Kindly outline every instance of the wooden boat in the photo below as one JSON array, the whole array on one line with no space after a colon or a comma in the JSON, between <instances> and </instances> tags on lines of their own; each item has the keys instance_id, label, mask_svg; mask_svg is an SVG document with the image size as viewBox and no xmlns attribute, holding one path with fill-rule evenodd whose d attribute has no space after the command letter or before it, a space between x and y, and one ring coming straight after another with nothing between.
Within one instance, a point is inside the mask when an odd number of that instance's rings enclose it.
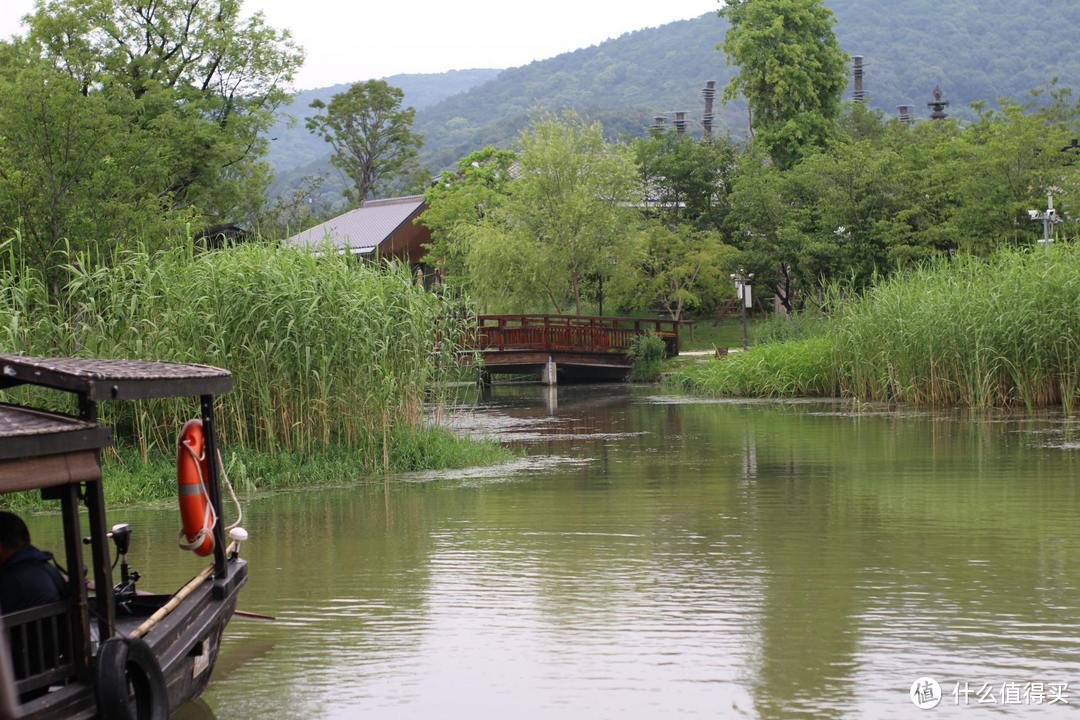
<instances>
[{"instance_id":1,"label":"wooden boat","mask_svg":"<svg viewBox=\"0 0 1080 720\"><path fill-rule=\"evenodd\" d=\"M224 628L235 611L238 592L247 579L247 563L239 557L238 541L226 549L214 429L214 396L232 389L232 376L225 370L207 366L142 361L45 358L0 354L0 388L29 383L76 394L79 414L74 416L0 403L0 493L40 489L43 499L58 502L64 522L64 550L55 554L67 566L67 597L59 602L3 615L4 641L0 643L0 719L103 718L110 720L163 718L203 691L211 676ZM213 563L175 594L146 594L134 588L139 575L127 568L128 525L107 525L99 452L111 443L111 429L97 424L97 402L197 396L205 441L207 476L202 488L218 519L213 528ZM116 545L122 580L114 585L110 543ZM92 584L86 581L84 544L88 544ZM85 505L89 537L84 541L80 507Z\"/></svg>"}]
</instances>

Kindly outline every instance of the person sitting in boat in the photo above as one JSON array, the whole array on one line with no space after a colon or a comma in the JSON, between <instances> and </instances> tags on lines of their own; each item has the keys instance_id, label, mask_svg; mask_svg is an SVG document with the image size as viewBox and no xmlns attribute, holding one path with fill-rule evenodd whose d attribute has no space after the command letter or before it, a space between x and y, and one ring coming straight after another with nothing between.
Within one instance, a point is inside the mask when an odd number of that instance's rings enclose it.
<instances>
[{"instance_id":1,"label":"person sitting in boat","mask_svg":"<svg viewBox=\"0 0 1080 720\"><path fill-rule=\"evenodd\" d=\"M53 554L40 550L32 545L29 531L25 523L19 516L9 512L0 511L0 613L7 614L21 610L62 600L67 593L65 580L53 562Z\"/></svg>"}]
</instances>

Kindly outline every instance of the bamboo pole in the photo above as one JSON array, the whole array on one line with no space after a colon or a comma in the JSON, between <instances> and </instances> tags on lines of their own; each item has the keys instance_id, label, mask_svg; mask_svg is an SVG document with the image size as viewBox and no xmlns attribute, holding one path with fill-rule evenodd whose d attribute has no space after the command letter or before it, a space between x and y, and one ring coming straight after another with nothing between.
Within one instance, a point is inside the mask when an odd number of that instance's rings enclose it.
<instances>
[{"instance_id":1,"label":"bamboo pole","mask_svg":"<svg viewBox=\"0 0 1080 720\"><path fill-rule=\"evenodd\" d=\"M213 574L215 566L209 565L197 575L182 588L163 606L156 611L145 621L129 634L129 638L141 638L170 613L185 599L189 596Z\"/></svg>"}]
</instances>

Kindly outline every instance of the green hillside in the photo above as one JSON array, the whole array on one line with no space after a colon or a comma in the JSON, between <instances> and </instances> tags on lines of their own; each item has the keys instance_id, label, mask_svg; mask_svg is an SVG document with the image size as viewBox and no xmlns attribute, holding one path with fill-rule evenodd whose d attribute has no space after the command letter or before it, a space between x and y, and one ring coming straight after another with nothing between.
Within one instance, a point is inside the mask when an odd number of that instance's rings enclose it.
<instances>
[{"instance_id":1,"label":"green hillside","mask_svg":"<svg viewBox=\"0 0 1080 720\"><path fill-rule=\"evenodd\" d=\"M972 100L995 100L1004 95L1018 97L1058 76L1065 84L1080 82L1080 50L1069 31L1049 32L1048 28L1080 28L1080 3L1070 0L830 0L837 17L836 33L848 53L864 55L867 68L866 86L872 105L893 113L899 104L911 104L923 115L933 87L940 82L955 111L963 112ZM712 13L695 19L631 33L605 43L501 73L498 78L419 112L417 126L426 139L425 160L433 167L441 167L485 142L509 143L526 121L529 109L575 107L586 114L619 119L608 131L631 129L640 133L656 112L689 109L698 120L701 112L700 90L705 80L714 79L722 86L732 73L715 47L726 31L726 21ZM739 103L719 109L719 119L737 134L745 127L745 112Z\"/></svg>"},{"instance_id":2,"label":"green hillside","mask_svg":"<svg viewBox=\"0 0 1080 720\"><path fill-rule=\"evenodd\" d=\"M952 103L951 112L965 114L970 101L1026 96L1029 90L1058 77L1064 85L1080 86L1080 48L1073 40L1080 23L1080 1L1066 0L828 0L837 15L836 33L845 50L866 56L866 86L871 105L894 114L897 104L911 104L922 118L933 87L939 83ZM494 78L418 110L416 128L426 139L421 161L433 171L445 167L464 154L485 144L510 145L534 108L557 110L568 107L603 122L609 135L641 133L656 113L687 109L696 129L702 112L700 91L706 80L715 80L721 88L732 72L715 46L724 36L727 22L713 14L630 33L594 46L501 72ZM717 106L718 130L741 134L747 121L742 103ZM306 174L326 167L326 150L305 165Z\"/></svg>"},{"instance_id":3,"label":"green hillside","mask_svg":"<svg viewBox=\"0 0 1080 720\"><path fill-rule=\"evenodd\" d=\"M288 187L306 175L331 173L328 147L325 141L311 133L304 126L304 118L312 113L309 107L312 100L319 99L328 102L332 96L347 89L347 83L297 93L289 104L280 109L277 121L268 133L269 145L267 159L277 175L274 189L279 191ZM402 74L384 78L388 83L403 90L405 105L421 110L453 95L461 93L496 77L500 71L495 69L469 69L430 74Z\"/></svg>"}]
</instances>

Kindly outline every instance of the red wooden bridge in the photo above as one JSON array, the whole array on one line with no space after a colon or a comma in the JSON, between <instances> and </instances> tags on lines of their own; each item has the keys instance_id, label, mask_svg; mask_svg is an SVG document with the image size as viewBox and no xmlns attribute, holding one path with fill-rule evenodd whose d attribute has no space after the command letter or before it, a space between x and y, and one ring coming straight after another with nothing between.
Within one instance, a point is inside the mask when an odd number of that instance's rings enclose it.
<instances>
[{"instance_id":1,"label":"red wooden bridge","mask_svg":"<svg viewBox=\"0 0 1080 720\"><path fill-rule=\"evenodd\" d=\"M557 376L560 380L624 379L632 365L628 352L636 336L649 333L657 335L665 341L669 355L677 355L679 350L679 322L670 320L570 315L483 315L478 317L478 330L473 348L483 357L485 375L501 373L520 374L540 374L545 383L554 384Z\"/></svg>"}]
</instances>

